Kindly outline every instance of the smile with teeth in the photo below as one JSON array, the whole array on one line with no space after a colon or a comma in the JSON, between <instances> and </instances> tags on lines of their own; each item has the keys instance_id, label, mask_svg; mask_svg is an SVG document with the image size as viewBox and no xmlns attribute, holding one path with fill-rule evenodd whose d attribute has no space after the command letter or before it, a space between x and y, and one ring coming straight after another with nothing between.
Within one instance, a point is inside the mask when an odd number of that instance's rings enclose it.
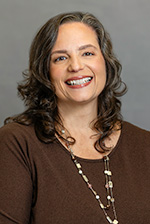
<instances>
[{"instance_id":1,"label":"smile with teeth","mask_svg":"<svg viewBox=\"0 0 150 224\"><path fill-rule=\"evenodd\" d=\"M80 85L90 82L92 79L92 77L85 77L85 78L74 80L69 80L66 82L67 84L72 86L76 85Z\"/></svg>"}]
</instances>

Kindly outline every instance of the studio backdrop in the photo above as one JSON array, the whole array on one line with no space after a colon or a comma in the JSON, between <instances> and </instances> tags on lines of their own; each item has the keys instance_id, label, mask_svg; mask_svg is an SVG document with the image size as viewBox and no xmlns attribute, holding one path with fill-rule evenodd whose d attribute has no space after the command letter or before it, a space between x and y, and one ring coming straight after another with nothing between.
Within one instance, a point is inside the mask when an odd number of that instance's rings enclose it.
<instances>
[{"instance_id":1,"label":"studio backdrop","mask_svg":"<svg viewBox=\"0 0 150 224\"><path fill-rule=\"evenodd\" d=\"M2 126L5 118L9 116L22 112L24 108L23 102L17 97L17 83L22 80L22 73L28 66L28 55L31 42L38 29L51 17L61 12L76 11L90 12L97 16L111 36L113 44L114 50L123 67L122 74L122 78L128 87L128 92L122 99L122 112L124 119L129 121L145 129L150 130L150 12L150 0L75 0L0 0L0 126Z\"/></svg>"}]
</instances>

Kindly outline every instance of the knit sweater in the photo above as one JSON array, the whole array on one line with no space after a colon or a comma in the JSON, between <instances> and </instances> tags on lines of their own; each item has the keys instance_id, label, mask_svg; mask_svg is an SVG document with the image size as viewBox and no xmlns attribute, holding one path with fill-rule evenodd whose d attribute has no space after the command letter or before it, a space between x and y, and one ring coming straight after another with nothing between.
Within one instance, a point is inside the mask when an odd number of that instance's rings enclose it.
<instances>
[{"instance_id":1,"label":"knit sweater","mask_svg":"<svg viewBox=\"0 0 150 224\"><path fill-rule=\"evenodd\" d=\"M0 224L64 224L109 224L103 212L94 196L79 174L77 169L71 159L69 151L58 141L47 144L40 141L35 134L34 127L22 125L16 123L12 123L6 125L0 129ZM115 201L115 205L119 223L124 224L148 224L150 220L150 132L141 129L127 122L123 122L121 134L117 144L109 156L110 160L110 168L112 172L112 180L114 184L113 190ZM93 187L100 196L103 203L106 204L106 195L104 169L104 164L102 159L85 159L76 157L81 164L83 170ZM112 208L108 212L109 216L113 218Z\"/></svg>"}]
</instances>

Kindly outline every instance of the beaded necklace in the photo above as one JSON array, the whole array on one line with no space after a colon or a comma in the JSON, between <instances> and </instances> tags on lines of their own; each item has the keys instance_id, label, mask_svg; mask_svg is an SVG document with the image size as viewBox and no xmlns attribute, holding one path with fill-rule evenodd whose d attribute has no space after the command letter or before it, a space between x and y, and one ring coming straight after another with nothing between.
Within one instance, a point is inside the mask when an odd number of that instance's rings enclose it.
<instances>
[{"instance_id":1,"label":"beaded necklace","mask_svg":"<svg viewBox=\"0 0 150 224\"><path fill-rule=\"evenodd\" d=\"M76 156L75 156L73 151L71 147L70 146L69 141L67 141L66 145L70 153L72 161L73 161L77 169L79 174L82 178L95 197L98 202L100 207L104 213L105 216L108 222L112 224L118 224L117 216L115 206L115 200L113 196L113 183L111 178L112 174L112 173L110 170L109 162L109 158L108 156L104 156L103 158L104 164L105 185L106 190L107 194L107 204L105 207L101 200L99 195L94 189L91 183L90 183L88 178L84 173L81 165L77 160ZM108 217L107 211L111 206L112 205L113 214L114 216L114 220L111 219L109 215ZM65 130L62 130L62 134L65 134Z\"/></svg>"}]
</instances>

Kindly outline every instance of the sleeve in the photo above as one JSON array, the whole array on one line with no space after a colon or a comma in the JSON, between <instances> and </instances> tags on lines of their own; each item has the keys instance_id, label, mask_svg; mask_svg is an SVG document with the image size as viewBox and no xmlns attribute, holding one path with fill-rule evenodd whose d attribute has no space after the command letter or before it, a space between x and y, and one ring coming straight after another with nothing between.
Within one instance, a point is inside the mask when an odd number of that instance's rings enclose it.
<instances>
[{"instance_id":1,"label":"sleeve","mask_svg":"<svg viewBox=\"0 0 150 224\"><path fill-rule=\"evenodd\" d=\"M17 134L16 128L9 128L4 126L0 130L0 223L7 224L17 223L18 224L29 224L31 210L32 202L32 192L33 187L31 175L31 170L29 164L29 160L27 150L27 145L24 140L22 136L19 136L19 133Z\"/></svg>"}]
</instances>

